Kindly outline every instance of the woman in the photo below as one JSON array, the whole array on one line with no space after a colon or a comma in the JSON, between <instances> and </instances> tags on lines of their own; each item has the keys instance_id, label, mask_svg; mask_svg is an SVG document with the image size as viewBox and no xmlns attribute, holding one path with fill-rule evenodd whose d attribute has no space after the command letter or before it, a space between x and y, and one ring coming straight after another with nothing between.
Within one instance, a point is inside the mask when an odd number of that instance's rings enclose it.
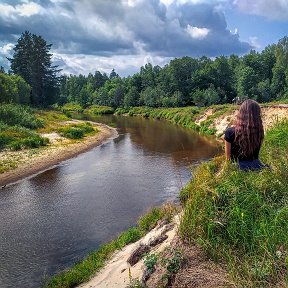
<instances>
[{"instance_id":1,"label":"woman","mask_svg":"<svg viewBox=\"0 0 288 288\"><path fill-rule=\"evenodd\" d=\"M260 149L263 141L264 135L264 131L261 116L261 110L259 105L256 101L248 99L242 103L239 110L236 121L235 126L227 129L224 136L225 142L225 149L226 159L229 160L236 161L238 164L241 170L258 170L267 167L261 163L258 158Z\"/></svg>"}]
</instances>

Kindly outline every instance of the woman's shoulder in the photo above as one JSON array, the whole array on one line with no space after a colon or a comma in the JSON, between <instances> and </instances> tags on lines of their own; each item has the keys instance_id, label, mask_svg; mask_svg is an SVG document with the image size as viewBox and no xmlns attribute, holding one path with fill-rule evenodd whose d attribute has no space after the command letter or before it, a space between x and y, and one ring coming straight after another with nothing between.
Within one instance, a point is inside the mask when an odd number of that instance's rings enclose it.
<instances>
[{"instance_id":1,"label":"woman's shoulder","mask_svg":"<svg viewBox=\"0 0 288 288\"><path fill-rule=\"evenodd\" d=\"M232 127L228 127L225 131L226 134L226 132L231 133L235 133L235 128L233 125Z\"/></svg>"},{"instance_id":2,"label":"woman's shoulder","mask_svg":"<svg viewBox=\"0 0 288 288\"><path fill-rule=\"evenodd\" d=\"M235 127L230 127L226 129L224 134L224 138L227 142L231 142L230 143L234 141L235 135Z\"/></svg>"}]
</instances>

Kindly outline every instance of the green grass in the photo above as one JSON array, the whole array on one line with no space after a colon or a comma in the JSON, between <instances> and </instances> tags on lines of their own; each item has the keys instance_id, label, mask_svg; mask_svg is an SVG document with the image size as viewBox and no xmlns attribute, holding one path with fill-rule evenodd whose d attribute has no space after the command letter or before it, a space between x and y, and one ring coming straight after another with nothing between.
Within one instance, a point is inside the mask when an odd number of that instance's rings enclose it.
<instances>
[{"instance_id":1,"label":"green grass","mask_svg":"<svg viewBox=\"0 0 288 288\"><path fill-rule=\"evenodd\" d=\"M7 148L11 150L19 150L27 148L36 148L38 147L47 145L49 141L47 138L44 138L39 135L34 131L24 127L18 126L9 126L0 122L0 150Z\"/></svg>"},{"instance_id":2,"label":"green grass","mask_svg":"<svg viewBox=\"0 0 288 288\"><path fill-rule=\"evenodd\" d=\"M87 122L84 123L74 124L67 125L60 128L58 128L58 132L59 132L61 136L72 139L80 139L87 135L91 135L96 133L99 131L93 127L91 123Z\"/></svg>"},{"instance_id":3,"label":"green grass","mask_svg":"<svg viewBox=\"0 0 288 288\"><path fill-rule=\"evenodd\" d=\"M82 261L76 264L68 270L63 272L49 280L48 283L44 284L44 287L49 288L71 288L89 280L94 274L102 268L115 251L122 248L128 244L135 242L145 235L148 231L156 226L157 221L164 218L168 220L171 219L176 210L175 206L169 205L164 205L166 206L151 209L150 211L140 218L136 227L133 227L122 233L114 240L108 243L103 245L98 249L89 255Z\"/></svg>"},{"instance_id":4,"label":"green grass","mask_svg":"<svg viewBox=\"0 0 288 288\"><path fill-rule=\"evenodd\" d=\"M240 287L272 287L280 282L288 284L288 198L288 120L275 125L265 136L265 141L261 151L261 160L270 165L271 169L266 169L259 172L247 172L239 171L235 165L225 163L223 157L217 158L196 168L193 172L193 178L187 187L181 192L180 197L185 206L180 228L180 235L187 241L200 244L214 260L220 260L226 262L233 277Z\"/></svg>"},{"instance_id":5,"label":"green grass","mask_svg":"<svg viewBox=\"0 0 288 288\"><path fill-rule=\"evenodd\" d=\"M198 131L202 134L209 135L215 134L216 130L213 125L213 121L218 117L223 114L232 112L236 106L226 104L228 105L215 105L208 107L201 108L197 107L190 107L168 108L161 108L139 107L134 107L127 109L120 108L116 109L115 114L119 115L122 114L126 114L130 116L139 116L147 118L162 119L167 120L174 124L176 124ZM194 122L209 109L213 109L213 114L207 118L207 120L203 121L200 126Z\"/></svg>"},{"instance_id":6,"label":"green grass","mask_svg":"<svg viewBox=\"0 0 288 288\"><path fill-rule=\"evenodd\" d=\"M0 159L0 174L10 170L13 169L15 169L17 166L17 162L10 159Z\"/></svg>"},{"instance_id":7,"label":"green grass","mask_svg":"<svg viewBox=\"0 0 288 288\"><path fill-rule=\"evenodd\" d=\"M87 114L98 115L109 114L113 114L115 110L112 107L104 106L93 105L83 111L85 112L83 113Z\"/></svg>"},{"instance_id":8,"label":"green grass","mask_svg":"<svg viewBox=\"0 0 288 288\"><path fill-rule=\"evenodd\" d=\"M84 111L82 110L84 110L80 104L71 102L72 103L66 103L61 109L64 113L69 112L78 112L80 113ZM59 107L58 108L59 110Z\"/></svg>"},{"instance_id":9,"label":"green grass","mask_svg":"<svg viewBox=\"0 0 288 288\"><path fill-rule=\"evenodd\" d=\"M63 122L71 120L69 117L60 111L50 110L37 110L35 114L39 120L43 123L43 127L36 129L40 133L48 133L56 131L56 130L62 126L63 126Z\"/></svg>"}]
</instances>

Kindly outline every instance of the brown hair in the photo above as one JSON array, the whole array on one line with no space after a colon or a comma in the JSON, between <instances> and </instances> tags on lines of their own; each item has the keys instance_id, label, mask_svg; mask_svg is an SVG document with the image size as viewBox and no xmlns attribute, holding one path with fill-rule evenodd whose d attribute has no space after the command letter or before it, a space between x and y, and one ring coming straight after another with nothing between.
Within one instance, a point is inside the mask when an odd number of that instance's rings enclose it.
<instances>
[{"instance_id":1,"label":"brown hair","mask_svg":"<svg viewBox=\"0 0 288 288\"><path fill-rule=\"evenodd\" d=\"M259 104L253 100L249 99L244 101L240 107L237 117L235 128L235 142L240 146L240 152L243 156L250 157L252 156L255 150L259 149L262 143L264 136L264 131L261 116L261 110Z\"/></svg>"}]
</instances>

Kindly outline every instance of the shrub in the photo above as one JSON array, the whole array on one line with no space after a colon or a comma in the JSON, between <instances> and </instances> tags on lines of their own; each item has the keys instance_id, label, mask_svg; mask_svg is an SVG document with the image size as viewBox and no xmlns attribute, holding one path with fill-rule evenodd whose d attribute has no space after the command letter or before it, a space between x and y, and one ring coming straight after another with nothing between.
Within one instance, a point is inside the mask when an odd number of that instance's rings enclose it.
<instances>
[{"instance_id":1,"label":"shrub","mask_svg":"<svg viewBox=\"0 0 288 288\"><path fill-rule=\"evenodd\" d=\"M104 106L93 105L91 106L87 109L84 110L84 113L86 113L94 115L112 114L114 113L114 109L112 107Z\"/></svg>"},{"instance_id":2,"label":"shrub","mask_svg":"<svg viewBox=\"0 0 288 288\"><path fill-rule=\"evenodd\" d=\"M74 139L79 139L84 137L84 133L82 129L81 128L73 127L66 127L68 128L63 128L59 129L60 134L65 137L67 138Z\"/></svg>"},{"instance_id":3,"label":"shrub","mask_svg":"<svg viewBox=\"0 0 288 288\"><path fill-rule=\"evenodd\" d=\"M58 131L61 135L67 138L74 139L78 139L82 138L87 134L94 132L97 132L89 122L85 122L87 123L72 124L65 127L59 128Z\"/></svg>"},{"instance_id":4,"label":"shrub","mask_svg":"<svg viewBox=\"0 0 288 288\"><path fill-rule=\"evenodd\" d=\"M16 104L1 104L0 109L0 121L8 125L13 126L17 125L32 129L43 127L43 122L36 118L36 117L33 113L32 109L28 107Z\"/></svg>"},{"instance_id":5,"label":"shrub","mask_svg":"<svg viewBox=\"0 0 288 288\"><path fill-rule=\"evenodd\" d=\"M26 148L36 148L38 147L47 145L49 141L47 138L44 138L39 135L35 132L29 129L23 127L15 126L9 126L0 122L0 149L8 148L12 150L18 150Z\"/></svg>"}]
</instances>

